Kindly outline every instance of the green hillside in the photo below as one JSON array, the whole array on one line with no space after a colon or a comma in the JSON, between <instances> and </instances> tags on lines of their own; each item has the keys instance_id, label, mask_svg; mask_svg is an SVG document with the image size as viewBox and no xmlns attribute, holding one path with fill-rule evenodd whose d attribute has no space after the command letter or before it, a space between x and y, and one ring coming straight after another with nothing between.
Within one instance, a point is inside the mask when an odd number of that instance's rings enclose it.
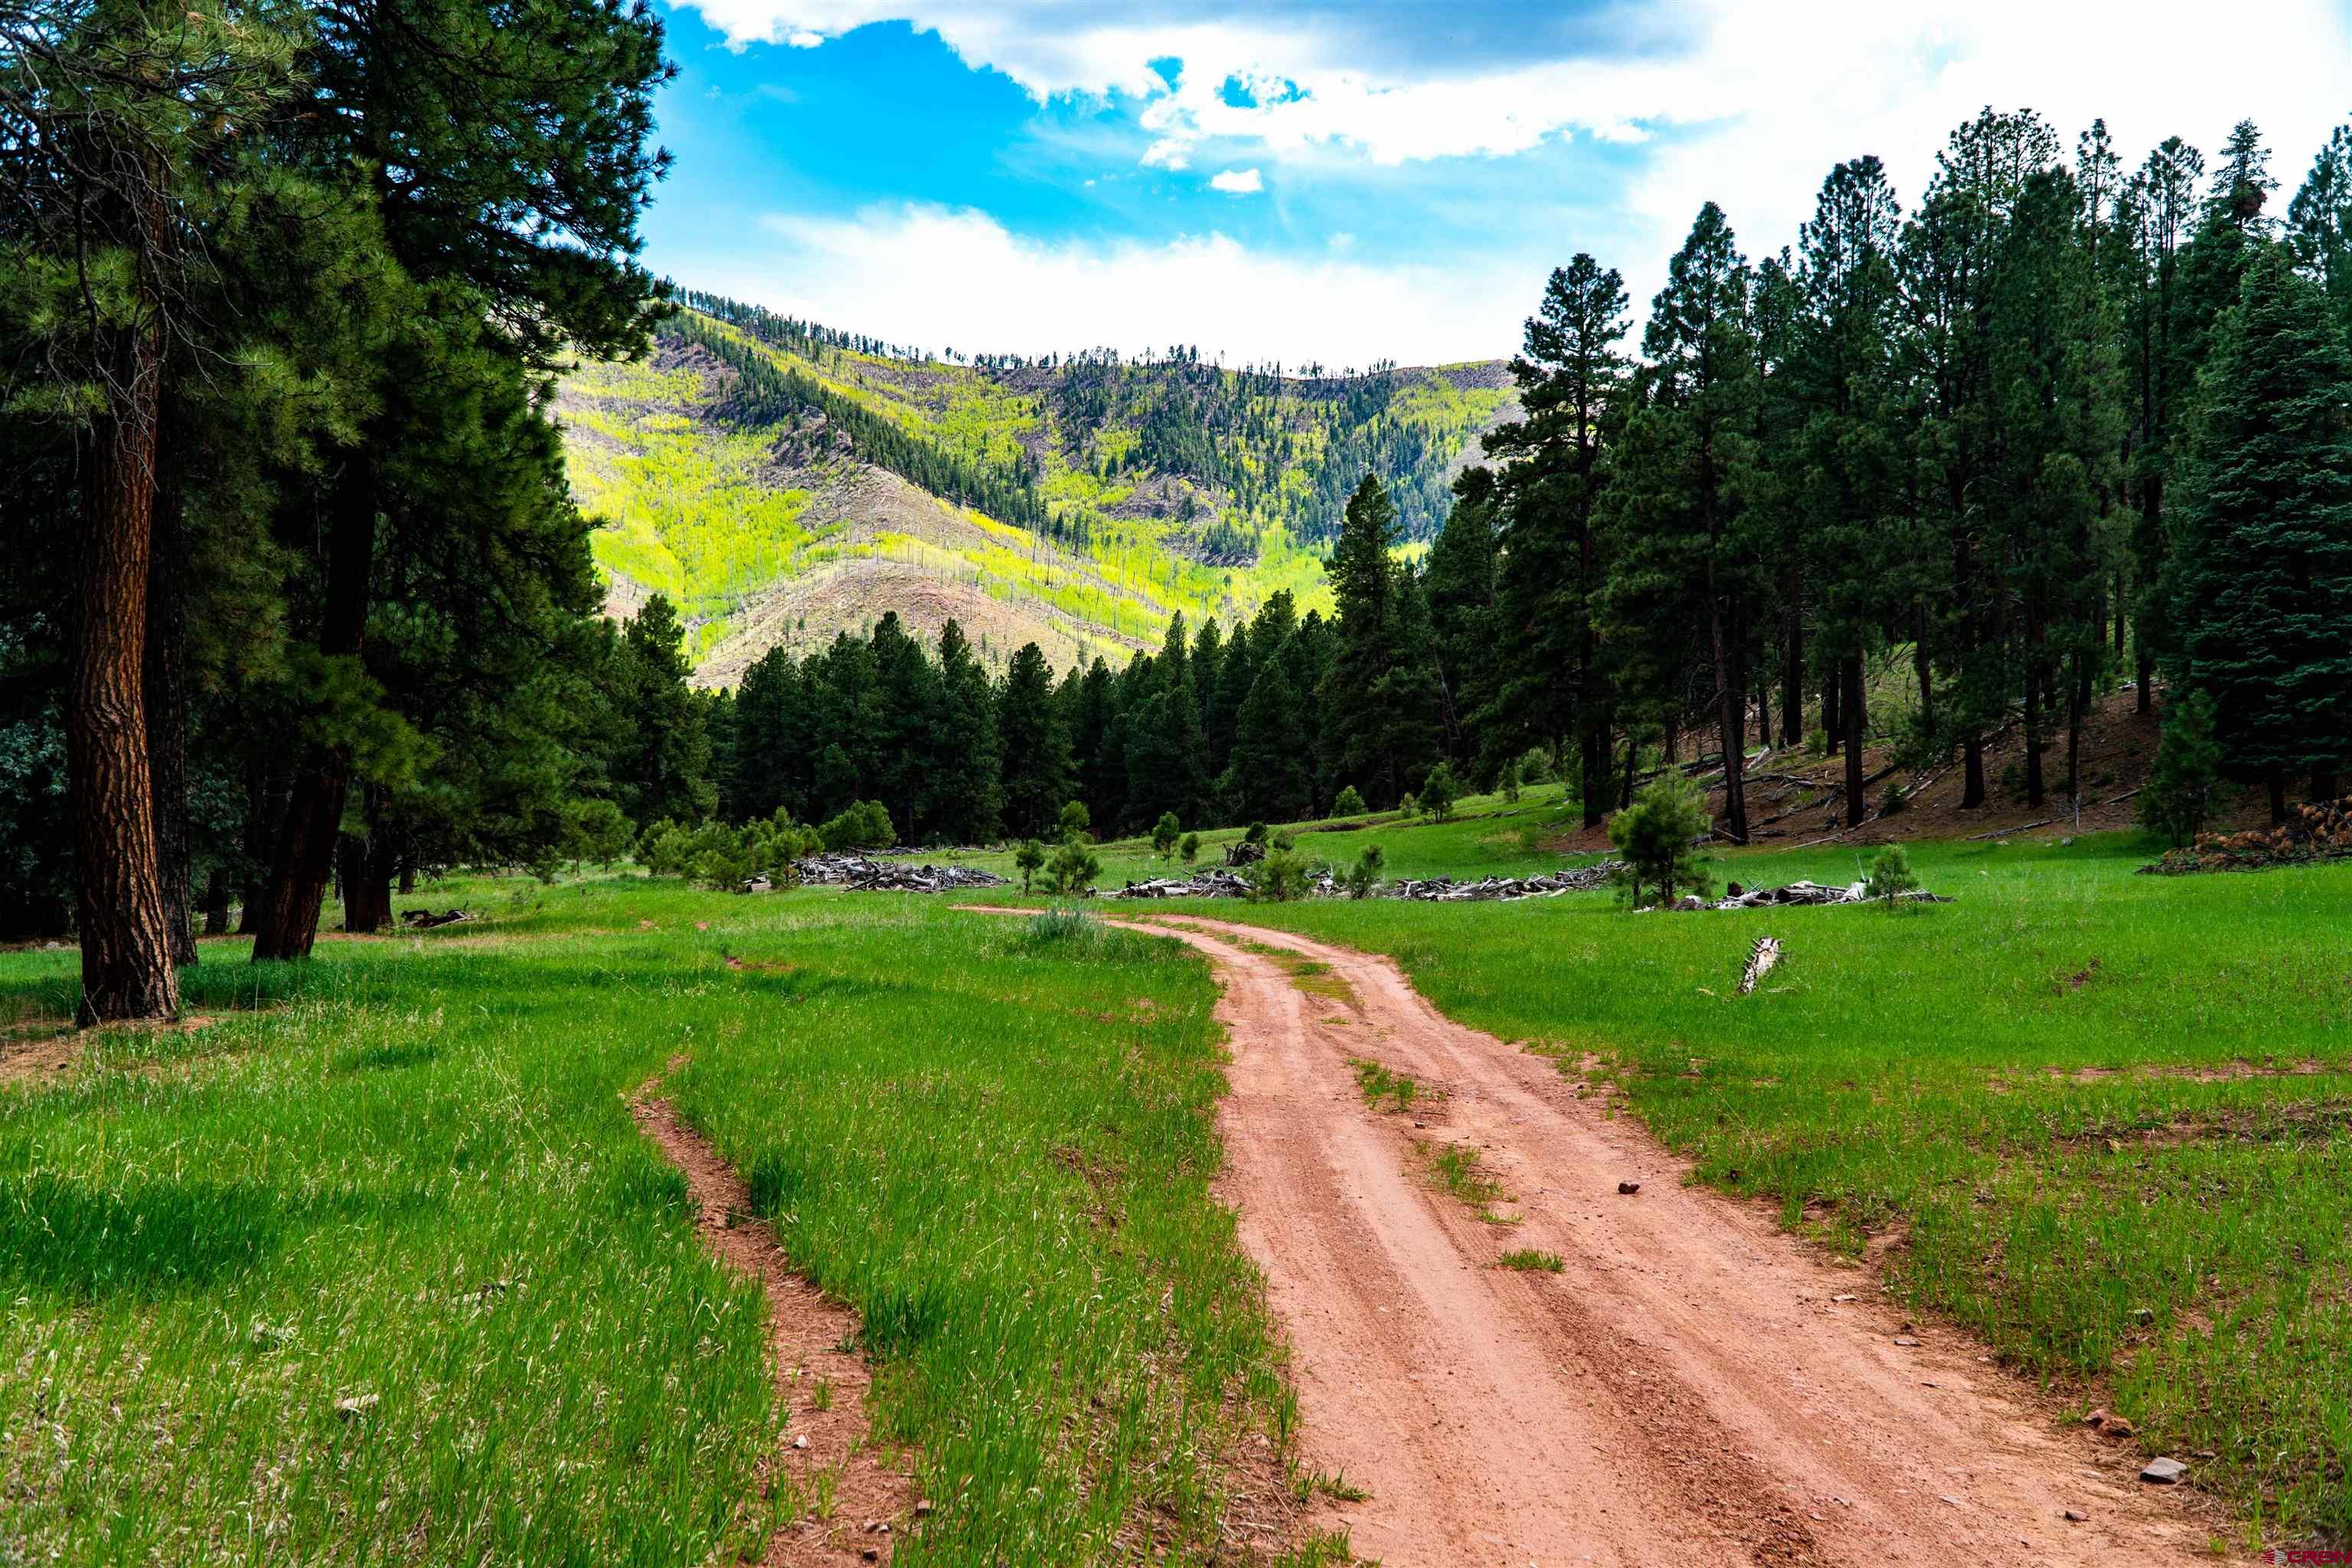
<instances>
[{"instance_id":1,"label":"green hillside","mask_svg":"<svg viewBox=\"0 0 2352 1568\"><path fill-rule=\"evenodd\" d=\"M1351 488L1369 470L1391 486L1412 539L1426 540L1443 521L1451 479L1511 403L1501 363L1340 374L1213 365L1188 350L1136 361L1102 352L1045 360L928 358L706 295L688 295L691 308L662 326L649 361L583 365L560 390L572 483L583 508L604 521L594 548L618 612L658 590L681 605L702 679L724 685L769 646L814 647L892 610L925 631L957 617L993 663L1034 639L1057 665L1156 642L1171 614L1233 620L1286 587L1307 608L1326 601L1318 557Z\"/></svg>"}]
</instances>

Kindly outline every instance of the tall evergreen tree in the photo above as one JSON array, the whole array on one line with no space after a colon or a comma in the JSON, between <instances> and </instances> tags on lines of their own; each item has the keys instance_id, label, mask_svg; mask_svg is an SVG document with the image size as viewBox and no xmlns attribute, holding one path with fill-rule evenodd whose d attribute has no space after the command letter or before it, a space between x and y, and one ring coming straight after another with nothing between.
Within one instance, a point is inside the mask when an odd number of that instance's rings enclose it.
<instances>
[{"instance_id":1,"label":"tall evergreen tree","mask_svg":"<svg viewBox=\"0 0 2352 1568\"><path fill-rule=\"evenodd\" d=\"M1049 668L1038 646L1031 641L1015 652L998 704L999 743L1003 771L1003 813L1006 829L1016 837L1043 837L1050 834L1062 805L1075 796L1075 774L1066 721L1055 699Z\"/></svg>"},{"instance_id":2,"label":"tall evergreen tree","mask_svg":"<svg viewBox=\"0 0 2352 1568\"><path fill-rule=\"evenodd\" d=\"M1752 277L1722 210L1711 202L1704 205L1685 244L1669 263L1668 281L1653 300L1639 404L1626 424L1613 482L1612 548L1618 565L1609 596L1609 626L1633 632L1636 620L1687 614L1684 624L1705 629L1706 693L1726 769L1724 827L1736 843L1748 837L1744 786L1747 626L1759 594L1759 556L1742 518L1743 475L1751 458L1757 359L1747 315ZM1648 694L1652 707L1678 715L1682 705L1674 674L1662 668Z\"/></svg>"},{"instance_id":3,"label":"tall evergreen tree","mask_svg":"<svg viewBox=\"0 0 2352 1568\"><path fill-rule=\"evenodd\" d=\"M1508 750L1539 742L1558 752L1572 736L1579 754L1585 825L1597 826L1606 803L1611 700L1601 672L1596 611L1604 572L1595 520L1604 479L1603 429L1615 416L1630 370L1619 344L1628 330L1627 298L1620 274L1580 252L1550 277L1538 312L1526 323L1523 351L1511 364L1524 417L1500 426L1485 439L1486 452L1502 461L1497 488L1498 529L1505 554L1496 587L1497 671L1496 694L1481 726L1505 732Z\"/></svg>"},{"instance_id":4,"label":"tall evergreen tree","mask_svg":"<svg viewBox=\"0 0 2352 1568\"><path fill-rule=\"evenodd\" d=\"M2166 583L2176 630L2170 666L2175 689L2210 697L2224 767L2232 776L2267 784L2274 819L2284 818L2288 780L2308 774L2317 791L2332 795L2352 754L2352 437L2343 411L2352 405L2352 353L2320 288L2296 274L2283 249L2264 246L2246 268L2239 303L2221 316L2189 429L2182 484L2169 516L2171 542Z\"/></svg>"},{"instance_id":5,"label":"tall evergreen tree","mask_svg":"<svg viewBox=\"0 0 2352 1568\"><path fill-rule=\"evenodd\" d=\"M960 846L992 843L1002 831L1004 772L994 690L958 623L951 618L943 625L939 644L938 714L931 742L932 761L927 783L925 815L930 829Z\"/></svg>"},{"instance_id":6,"label":"tall evergreen tree","mask_svg":"<svg viewBox=\"0 0 2352 1568\"><path fill-rule=\"evenodd\" d=\"M622 723L623 743L614 761L613 775L622 807L640 829L664 819L694 825L709 817L717 806L717 790L710 777L710 744L687 682L690 669L683 652L684 630L667 597L656 592L625 625L614 654L613 700Z\"/></svg>"},{"instance_id":7,"label":"tall evergreen tree","mask_svg":"<svg viewBox=\"0 0 2352 1568\"><path fill-rule=\"evenodd\" d=\"M1495 522L1496 487L1491 468L1467 468L1454 482L1455 504L1429 553L1421 584L1426 596L1431 626L1430 661L1437 687L1445 752L1459 768L1474 767L1479 738L1474 721L1495 700L1496 615L1496 586L1500 557Z\"/></svg>"}]
</instances>

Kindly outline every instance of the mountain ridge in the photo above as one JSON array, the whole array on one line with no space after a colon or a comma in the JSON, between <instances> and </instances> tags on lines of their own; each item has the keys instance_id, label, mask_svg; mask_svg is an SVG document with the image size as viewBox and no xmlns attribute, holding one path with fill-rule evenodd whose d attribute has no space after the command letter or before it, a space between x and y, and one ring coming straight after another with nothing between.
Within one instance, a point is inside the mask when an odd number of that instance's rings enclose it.
<instances>
[{"instance_id":1,"label":"mountain ridge","mask_svg":"<svg viewBox=\"0 0 2352 1568\"><path fill-rule=\"evenodd\" d=\"M1410 542L1424 542L1442 522L1453 477L1478 456L1477 438L1517 409L1502 361L1313 376L1214 364L1190 353L1134 361L1106 352L1042 359L917 360L868 352L864 340L706 295L688 294L688 306L657 326L652 354L635 363L580 364L557 389L574 495L602 524L592 542L614 615L661 591L680 607L700 681L726 686L765 648L782 642L807 651L892 609L928 637L951 616L998 666L1024 641L1038 641L1056 668L1156 643L1172 615L1235 620L1286 588L1307 608L1328 603L1318 557L1349 493L1367 470L1391 486Z\"/></svg>"}]
</instances>

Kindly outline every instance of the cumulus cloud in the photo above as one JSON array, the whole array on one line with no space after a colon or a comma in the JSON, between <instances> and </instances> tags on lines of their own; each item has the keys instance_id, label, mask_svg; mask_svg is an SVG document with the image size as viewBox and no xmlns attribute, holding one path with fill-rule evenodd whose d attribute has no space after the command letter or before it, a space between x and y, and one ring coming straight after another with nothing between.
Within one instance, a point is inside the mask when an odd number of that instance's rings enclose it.
<instances>
[{"instance_id":1,"label":"cumulus cloud","mask_svg":"<svg viewBox=\"0 0 2352 1568\"><path fill-rule=\"evenodd\" d=\"M1917 189L1947 130L1983 104L2038 107L2069 132L2105 114L2123 147L2139 150L2175 132L2210 146L2240 115L2257 117L2294 174L2347 105L2352 29L2333 0L2246 0L2217 28L2209 6L2176 0L2049 5L2048 0L1813 0L1766 7L1747 0L1685 0L1585 13L1575 26L1478 0L1332 10L1305 5L1227 6L1202 0L691 0L710 22L737 42L833 36L887 17L934 31L969 64L1003 71L1036 95L1125 93L1139 100L1152 165L1182 169L1203 143L1257 148L1272 159L1345 154L1379 166L1444 158L1512 156L1563 132L1624 143L1658 139L1654 176L1636 192L1642 209L1662 217L1693 206L1699 187L1731 208L1769 204L1775 231L1791 226L1830 161L1875 152ZM1172 87L1152 61L1182 62Z\"/></svg>"},{"instance_id":2,"label":"cumulus cloud","mask_svg":"<svg viewBox=\"0 0 2352 1568\"><path fill-rule=\"evenodd\" d=\"M1385 357L1423 363L1502 353L1516 342L1519 320L1541 286L1541 274L1507 264L1378 268L1331 256L1299 260L1265 254L1215 231L1157 245L1043 243L1019 237L980 211L911 205L869 210L845 221L770 215L760 226L775 248L758 261L700 258L690 268L698 283L778 310L929 348L1036 353L1111 345L1129 353L1181 342L1231 360L1344 365Z\"/></svg>"},{"instance_id":3,"label":"cumulus cloud","mask_svg":"<svg viewBox=\"0 0 2352 1568\"><path fill-rule=\"evenodd\" d=\"M1210 187L1226 191L1236 169L1289 171L1278 188L1293 202L1311 197L1319 177L1383 178L1379 171L1444 160L1507 160L1563 137L1611 144L1587 188L1541 193L1575 221L1538 233L1500 219L1466 233L1459 217L1428 216L1454 288L1423 288L1416 274L1349 271L1350 300L1379 296L1381 314L1336 305L1328 319L1396 322L1400 356L1506 353L1547 266L1582 247L1623 270L1638 312L1703 200L1723 204L1751 256L1789 244L1832 163L1868 153L1884 159L1906 205L1918 199L1948 130L1984 106L2038 108L2067 139L2102 115L2128 161L2176 132L2210 152L2240 116L2255 117L2274 151L2274 172L2290 194L2329 129L2352 110L2352 12L2335 0L2242 0L2222 26L2189 0L1926 0L1894 5L1883 0L1659 0L1579 13L1488 0L1336 8L1316 0L687 0L732 39L806 42L892 17L934 31L971 66L1003 71L1036 97L1120 95L1156 169L1220 168ZM1160 248L1030 247L998 230L1007 302L991 320L1007 345L1066 343L1055 313L1027 314L1039 275L1077 284L1131 268L1137 287L1102 286L1129 307L1084 331L1112 337L1160 318L1145 285L1175 289L1187 307L1206 298L1202 279L1254 278L1284 283L1277 310L1236 297L1174 331L1244 352L1365 356L1391 349L1293 319L1306 262L1279 262L1213 237ZM831 316L897 332L913 301L877 297L873 311L827 307ZM1465 302L1481 278L1517 279L1505 300Z\"/></svg>"},{"instance_id":4,"label":"cumulus cloud","mask_svg":"<svg viewBox=\"0 0 2352 1568\"><path fill-rule=\"evenodd\" d=\"M1234 195L1252 195L1260 193L1264 187L1261 171L1255 167L1245 169L1222 171L1212 177L1208 184L1213 190Z\"/></svg>"}]
</instances>

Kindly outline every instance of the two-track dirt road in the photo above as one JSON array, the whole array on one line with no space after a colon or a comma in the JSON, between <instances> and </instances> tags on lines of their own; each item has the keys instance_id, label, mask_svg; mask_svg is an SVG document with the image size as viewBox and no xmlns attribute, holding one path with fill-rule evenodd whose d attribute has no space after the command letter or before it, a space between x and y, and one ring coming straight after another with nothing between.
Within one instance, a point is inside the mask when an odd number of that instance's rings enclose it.
<instances>
[{"instance_id":1,"label":"two-track dirt road","mask_svg":"<svg viewBox=\"0 0 2352 1568\"><path fill-rule=\"evenodd\" d=\"M1445 1020L1385 961L1266 929L1162 915L1153 924L1201 950L1218 968L1233 1060L1219 1120L1230 1163L1221 1184L1294 1348L1308 1463L1369 1492L1332 1510L1360 1555L1400 1568L1426 1564L2137 1564L2184 1561L2208 1536L2189 1498L2137 1486L2128 1458L2058 1430L1969 1341L1925 1323L1911 1332L1864 1268L1837 1268L1777 1231L1760 1210L1681 1184L1679 1164L1542 1058ZM1426 1149L1448 1142L1471 1147L1510 1194L1511 1226L1491 1225L1423 1174ZM1367 1107L1349 1058L1370 1058L1446 1095L1406 1116ZM1345 1001L1301 991L1281 962L1242 943L1276 947L1327 963L1353 995ZM1558 1253L1562 1273L1518 1272L1492 1266L1515 1247Z\"/></svg>"}]
</instances>

